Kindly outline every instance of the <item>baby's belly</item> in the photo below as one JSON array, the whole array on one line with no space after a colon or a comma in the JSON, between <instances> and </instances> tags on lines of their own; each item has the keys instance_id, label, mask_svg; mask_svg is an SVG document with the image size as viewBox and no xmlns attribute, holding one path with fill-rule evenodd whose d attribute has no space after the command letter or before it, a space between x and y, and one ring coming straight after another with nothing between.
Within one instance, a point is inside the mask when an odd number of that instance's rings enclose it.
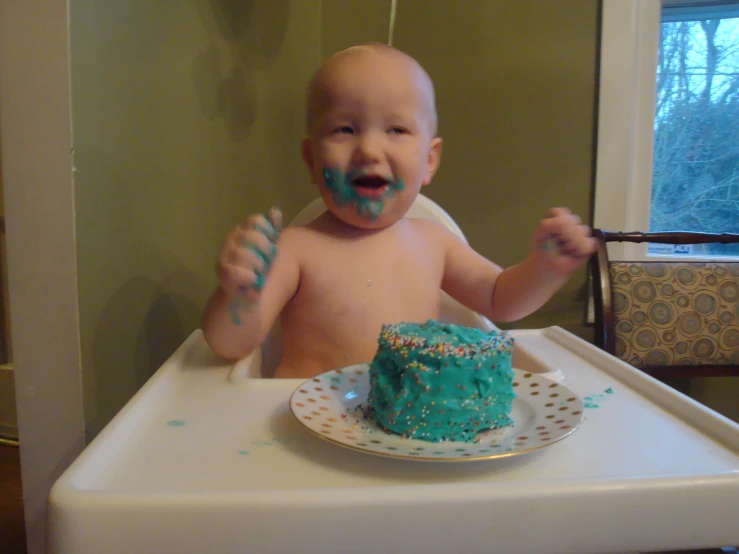
<instances>
[{"instance_id":1,"label":"baby's belly","mask_svg":"<svg viewBox=\"0 0 739 554\"><path fill-rule=\"evenodd\" d=\"M373 310L350 310L342 314L336 310L326 309L321 313L313 313L311 317L283 317L282 323L283 337L283 355L275 376L285 378L309 378L330 370L371 361L376 351L378 336L382 325L404 321L419 322L438 318L438 302L431 302L422 306L416 305L404 308L397 303L389 309L373 313Z\"/></svg>"}]
</instances>

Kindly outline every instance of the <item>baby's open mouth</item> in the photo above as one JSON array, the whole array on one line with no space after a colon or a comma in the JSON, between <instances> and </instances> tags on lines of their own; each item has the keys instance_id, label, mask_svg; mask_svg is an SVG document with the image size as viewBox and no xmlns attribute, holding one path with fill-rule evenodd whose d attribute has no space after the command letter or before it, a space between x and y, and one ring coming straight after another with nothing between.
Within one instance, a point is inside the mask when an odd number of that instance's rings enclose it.
<instances>
[{"instance_id":1,"label":"baby's open mouth","mask_svg":"<svg viewBox=\"0 0 739 554\"><path fill-rule=\"evenodd\" d=\"M359 196L370 198L375 198L380 197L385 193L388 184L388 180L381 176L377 175L362 175L355 178L351 181L352 186Z\"/></svg>"}]
</instances>

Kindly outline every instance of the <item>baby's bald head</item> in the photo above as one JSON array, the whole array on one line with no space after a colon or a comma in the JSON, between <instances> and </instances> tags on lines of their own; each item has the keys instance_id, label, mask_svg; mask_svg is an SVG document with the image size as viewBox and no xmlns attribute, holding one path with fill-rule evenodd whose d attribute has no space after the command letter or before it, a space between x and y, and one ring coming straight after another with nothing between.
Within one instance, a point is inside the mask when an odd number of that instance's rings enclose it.
<instances>
[{"instance_id":1,"label":"baby's bald head","mask_svg":"<svg viewBox=\"0 0 739 554\"><path fill-rule=\"evenodd\" d=\"M370 43L351 47L334 54L321 64L308 85L306 109L306 130L309 136L313 134L316 124L320 119L321 115L331 104L332 100L346 92L342 89L347 75L361 73L371 79L386 78L389 87L405 84L415 89L428 133L432 138L437 133L437 117L435 103L435 94L433 84L428 74L414 58L392 47L379 43Z\"/></svg>"}]
</instances>

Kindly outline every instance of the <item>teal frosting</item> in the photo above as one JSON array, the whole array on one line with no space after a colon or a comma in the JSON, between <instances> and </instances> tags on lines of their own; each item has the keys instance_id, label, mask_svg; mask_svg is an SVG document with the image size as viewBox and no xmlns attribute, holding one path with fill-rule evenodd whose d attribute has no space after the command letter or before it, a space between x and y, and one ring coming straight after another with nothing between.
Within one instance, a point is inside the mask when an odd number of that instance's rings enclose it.
<instances>
[{"instance_id":1,"label":"teal frosting","mask_svg":"<svg viewBox=\"0 0 739 554\"><path fill-rule=\"evenodd\" d=\"M343 174L339 168L331 168L327 167L323 169L324 185L331 193L333 202L340 207L351 205L360 217L373 221L380 216L384 208L385 200L391 197L398 191L403 190L404 186L402 179L390 180L382 197L378 198L366 198L359 195L351 184L353 179L364 173L360 171L353 171Z\"/></svg>"},{"instance_id":2,"label":"teal frosting","mask_svg":"<svg viewBox=\"0 0 739 554\"><path fill-rule=\"evenodd\" d=\"M479 431L510 425L511 404L514 397L511 361L513 338L505 332L485 332L479 329L441 323L430 320L422 324L402 323L383 326L378 341L378 350L370 366L370 391L368 399L370 416L384 428L405 437L425 440L433 442L454 441L474 442Z\"/></svg>"}]
</instances>

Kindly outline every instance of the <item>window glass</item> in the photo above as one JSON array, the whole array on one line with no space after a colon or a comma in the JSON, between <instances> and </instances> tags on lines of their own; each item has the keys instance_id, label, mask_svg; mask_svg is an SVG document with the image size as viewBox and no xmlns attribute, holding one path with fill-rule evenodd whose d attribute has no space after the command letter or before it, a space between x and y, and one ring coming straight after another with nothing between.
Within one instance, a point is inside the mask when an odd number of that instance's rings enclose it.
<instances>
[{"instance_id":1,"label":"window glass","mask_svg":"<svg viewBox=\"0 0 739 554\"><path fill-rule=\"evenodd\" d=\"M663 9L656 74L653 165L649 223L649 231L690 231L739 233L739 15L736 4L721 11L720 6L708 12ZM648 245L648 254L710 256L739 256L739 245L716 245L685 246Z\"/></svg>"}]
</instances>

